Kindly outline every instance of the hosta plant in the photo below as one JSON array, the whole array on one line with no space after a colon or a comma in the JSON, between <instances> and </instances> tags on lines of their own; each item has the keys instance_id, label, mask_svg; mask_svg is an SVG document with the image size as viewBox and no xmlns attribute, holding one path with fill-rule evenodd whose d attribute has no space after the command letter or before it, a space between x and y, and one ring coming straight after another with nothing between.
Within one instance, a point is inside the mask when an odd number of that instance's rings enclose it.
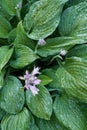
<instances>
[{"instance_id":1,"label":"hosta plant","mask_svg":"<svg viewBox=\"0 0 87 130\"><path fill-rule=\"evenodd\" d=\"M87 130L87 43L87 0L0 0L0 130Z\"/></svg>"}]
</instances>

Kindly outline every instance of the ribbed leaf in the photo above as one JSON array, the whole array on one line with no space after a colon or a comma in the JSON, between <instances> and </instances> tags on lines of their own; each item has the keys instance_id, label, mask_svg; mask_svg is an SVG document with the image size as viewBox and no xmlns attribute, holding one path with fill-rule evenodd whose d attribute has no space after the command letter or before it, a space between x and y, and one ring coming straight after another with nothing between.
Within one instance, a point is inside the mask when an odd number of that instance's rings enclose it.
<instances>
[{"instance_id":1,"label":"ribbed leaf","mask_svg":"<svg viewBox=\"0 0 87 130\"><path fill-rule=\"evenodd\" d=\"M87 2L82 2L74 6L72 6L68 8L64 11L60 22L59 31L61 35L66 36L74 36L83 37L81 38L87 41Z\"/></svg>"},{"instance_id":2,"label":"ribbed leaf","mask_svg":"<svg viewBox=\"0 0 87 130\"><path fill-rule=\"evenodd\" d=\"M69 49L76 44L80 44L85 43L84 39L75 37L58 37L54 38L50 38L46 40L46 45L39 47L37 52L40 56L45 57L50 56L48 55L53 55L57 53L57 54L62 50L64 49L67 50Z\"/></svg>"},{"instance_id":3,"label":"ribbed leaf","mask_svg":"<svg viewBox=\"0 0 87 130\"><path fill-rule=\"evenodd\" d=\"M4 112L0 107L0 122L1 120L6 113L5 114L5 110Z\"/></svg>"},{"instance_id":4,"label":"ribbed leaf","mask_svg":"<svg viewBox=\"0 0 87 130\"><path fill-rule=\"evenodd\" d=\"M47 75L48 76L52 79L52 82L50 83L49 84L50 87L54 89L59 89L60 87L60 85L57 79L57 77L55 71L56 70L50 69L45 69L44 71L43 69L43 74Z\"/></svg>"},{"instance_id":5,"label":"ribbed leaf","mask_svg":"<svg viewBox=\"0 0 87 130\"><path fill-rule=\"evenodd\" d=\"M15 43L13 44L22 44L28 46L32 49L34 48L34 43L32 39L31 41L30 37L29 39L25 31L24 30L22 23L23 22L19 22L17 27L16 36Z\"/></svg>"},{"instance_id":6,"label":"ribbed leaf","mask_svg":"<svg viewBox=\"0 0 87 130\"><path fill-rule=\"evenodd\" d=\"M48 121L40 119L37 119L36 122L40 130L67 130L64 126L60 124L58 120L55 116L54 113L49 121Z\"/></svg>"},{"instance_id":7,"label":"ribbed leaf","mask_svg":"<svg viewBox=\"0 0 87 130\"><path fill-rule=\"evenodd\" d=\"M12 54L13 50L13 48L9 48L8 46L4 46L0 47L0 72L5 65L6 65L10 58Z\"/></svg>"},{"instance_id":8,"label":"ribbed leaf","mask_svg":"<svg viewBox=\"0 0 87 130\"><path fill-rule=\"evenodd\" d=\"M22 68L30 64L34 61L39 58L33 51L34 50L32 50L28 47L24 45L20 44L19 44L15 46L14 56L10 63L10 65L14 68L18 68L16 69L21 68Z\"/></svg>"},{"instance_id":9,"label":"ribbed leaf","mask_svg":"<svg viewBox=\"0 0 87 130\"><path fill-rule=\"evenodd\" d=\"M38 1L33 4L32 5L30 8L29 13L27 13L26 17L25 15L24 23L25 29L29 32L28 36L32 39L39 40L41 38L45 38L54 32L54 31L58 25L60 20L60 16L63 6L63 5L67 0L41 0L42 1Z\"/></svg>"},{"instance_id":10,"label":"ribbed leaf","mask_svg":"<svg viewBox=\"0 0 87 130\"><path fill-rule=\"evenodd\" d=\"M0 90L2 88L4 80L4 76L5 72L4 70L0 72Z\"/></svg>"},{"instance_id":11,"label":"ribbed leaf","mask_svg":"<svg viewBox=\"0 0 87 130\"><path fill-rule=\"evenodd\" d=\"M13 76L9 76L5 81L4 85L1 91L0 92L0 107L7 112L10 113L14 114L20 112L22 110L24 103L25 100L24 95L24 90L23 90L21 82L15 77Z\"/></svg>"},{"instance_id":12,"label":"ribbed leaf","mask_svg":"<svg viewBox=\"0 0 87 130\"><path fill-rule=\"evenodd\" d=\"M18 6L17 5L21 2L23 1L21 0L9 0L11 1L7 0L2 0L2 5L5 10L11 15L12 15L12 16L16 14L16 8L14 8Z\"/></svg>"},{"instance_id":13,"label":"ribbed leaf","mask_svg":"<svg viewBox=\"0 0 87 130\"><path fill-rule=\"evenodd\" d=\"M74 100L67 98L69 97L62 96L64 97L60 96L62 97L56 97L54 104L54 111L56 116L60 122L64 124L68 129L69 127L69 130L87 130L87 124L86 119L83 114L82 112L75 102L76 101L72 101Z\"/></svg>"},{"instance_id":14,"label":"ribbed leaf","mask_svg":"<svg viewBox=\"0 0 87 130\"><path fill-rule=\"evenodd\" d=\"M75 5L85 1L87 1L87 0L70 0L67 2L68 6L70 6Z\"/></svg>"},{"instance_id":15,"label":"ribbed leaf","mask_svg":"<svg viewBox=\"0 0 87 130\"><path fill-rule=\"evenodd\" d=\"M28 129L31 130L39 130L39 128L34 124Z\"/></svg>"},{"instance_id":16,"label":"ribbed leaf","mask_svg":"<svg viewBox=\"0 0 87 130\"><path fill-rule=\"evenodd\" d=\"M2 16L0 14L0 38L8 38L8 33L9 33L11 29L11 25L8 20L7 22L7 19L6 19Z\"/></svg>"},{"instance_id":17,"label":"ribbed leaf","mask_svg":"<svg viewBox=\"0 0 87 130\"><path fill-rule=\"evenodd\" d=\"M37 95L33 96L31 92L29 91L31 90L26 91L26 103L28 107L34 115L40 118L42 118L48 120L49 120L52 113L52 100L50 95L48 91L45 87L39 86L38 89L39 87L39 91Z\"/></svg>"},{"instance_id":18,"label":"ribbed leaf","mask_svg":"<svg viewBox=\"0 0 87 130\"><path fill-rule=\"evenodd\" d=\"M49 77L45 75L41 75L37 77L41 80L41 82L40 84L42 85L46 85L50 83L51 81L52 83L52 79Z\"/></svg>"},{"instance_id":19,"label":"ribbed leaf","mask_svg":"<svg viewBox=\"0 0 87 130\"><path fill-rule=\"evenodd\" d=\"M70 50L69 51L67 54L67 57L71 57L76 56L87 60L87 44L82 44L84 45L80 45L76 46Z\"/></svg>"},{"instance_id":20,"label":"ribbed leaf","mask_svg":"<svg viewBox=\"0 0 87 130\"><path fill-rule=\"evenodd\" d=\"M58 69L56 75L57 73L58 80L60 83L60 87L64 89L65 90L67 94L71 95L87 103L87 61L81 58L76 57L72 57L72 58L67 59L64 64L65 65L63 65Z\"/></svg>"},{"instance_id":21,"label":"ribbed leaf","mask_svg":"<svg viewBox=\"0 0 87 130\"><path fill-rule=\"evenodd\" d=\"M30 116L29 112L25 107L21 112L16 115L6 115L3 119L1 123L1 129L4 130L29 130L30 122Z\"/></svg>"}]
</instances>

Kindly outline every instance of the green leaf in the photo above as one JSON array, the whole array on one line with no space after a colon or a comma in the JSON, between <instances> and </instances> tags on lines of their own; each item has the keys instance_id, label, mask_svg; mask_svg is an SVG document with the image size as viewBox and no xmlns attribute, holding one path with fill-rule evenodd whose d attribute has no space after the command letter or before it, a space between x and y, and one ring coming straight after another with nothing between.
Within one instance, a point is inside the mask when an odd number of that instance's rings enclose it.
<instances>
[{"instance_id":1,"label":"green leaf","mask_svg":"<svg viewBox=\"0 0 87 130\"><path fill-rule=\"evenodd\" d=\"M68 1L66 0L41 0L42 1L38 1L31 5L29 12L27 13L24 19L24 24L25 28L28 32L28 35L31 39L38 40L41 38L45 38L53 33L57 27L59 23L60 19L60 17L64 3Z\"/></svg>"},{"instance_id":2,"label":"green leaf","mask_svg":"<svg viewBox=\"0 0 87 130\"><path fill-rule=\"evenodd\" d=\"M6 65L10 58L13 52L13 48L9 48L8 46L4 46L0 47L0 72L5 65Z\"/></svg>"},{"instance_id":3,"label":"green leaf","mask_svg":"<svg viewBox=\"0 0 87 130\"><path fill-rule=\"evenodd\" d=\"M60 22L59 31L61 35L66 36L75 36L79 37L83 39L87 42L87 2L82 2L74 6L72 6L68 8L63 12L62 17Z\"/></svg>"},{"instance_id":4,"label":"green leaf","mask_svg":"<svg viewBox=\"0 0 87 130\"><path fill-rule=\"evenodd\" d=\"M14 56L10 63L10 65L14 68L19 69L24 67L30 64L34 61L39 58L33 51L34 50L32 50L28 47L24 45L20 44L16 45L15 48L14 55L12 56Z\"/></svg>"},{"instance_id":5,"label":"green leaf","mask_svg":"<svg viewBox=\"0 0 87 130\"><path fill-rule=\"evenodd\" d=\"M8 35L11 29L11 23L10 25L9 21L6 20L8 19L6 19L2 16L0 14L0 38L8 38Z\"/></svg>"},{"instance_id":6,"label":"green leaf","mask_svg":"<svg viewBox=\"0 0 87 130\"><path fill-rule=\"evenodd\" d=\"M58 69L56 73L58 78L57 78L60 84L60 88L64 89L65 90L67 94L71 95L87 103L87 61L81 58L77 57L72 57L68 59L67 58L64 64L59 68Z\"/></svg>"},{"instance_id":7,"label":"green leaf","mask_svg":"<svg viewBox=\"0 0 87 130\"><path fill-rule=\"evenodd\" d=\"M5 71L4 70L0 72L0 90L2 88L4 80Z\"/></svg>"},{"instance_id":8,"label":"green leaf","mask_svg":"<svg viewBox=\"0 0 87 130\"><path fill-rule=\"evenodd\" d=\"M48 121L40 119L36 119L36 123L40 130L67 130L64 126L60 124L58 120L55 116L56 115L52 114L51 119Z\"/></svg>"},{"instance_id":9,"label":"green leaf","mask_svg":"<svg viewBox=\"0 0 87 130\"><path fill-rule=\"evenodd\" d=\"M41 72L46 75L52 79L52 82L50 83L49 84L50 87L54 89L55 87L56 89L60 88L60 85L57 79L57 77L55 73L55 70L51 69L46 69Z\"/></svg>"},{"instance_id":10,"label":"green leaf","mask_svg":"<svg viewBox=\"0 0 87 130\"><path fill-rule=\"evenodd\" d=\"M22 108L24 109L19 113L16 115L9 115L9 114L4 117L1 123L1 129L4 130L29 130L30 122L30 116L29 112L26 108Z\"/></svg>"},{"instance_id":11,"label":"green leaf","mask_svg":"<svg viewBox=\"0 0 87 130\"><path fill-rule=\"evenodd\" d=\"M6 113L5 114L5 110L4 112L0 107L0 122L1 120Z\"/></svg>"},{"instance_id":12,"label":"green leaf","mask_svg":"<svg viewBox=\"0 0 87 130\"><path fill-rule=\"evenodd\" d=\"M21 0L9 0L11 1L7 0L2 0L2 6L6 11L7 13L13 16L17 13L16 10L17 5L21 2L23 1Z\"/></svg>"},{"instance_id":13,"label":"green leaf","mask_svg":"<svg viewBox=\"0 0 87 130\"><path fill-rule=\"evenodd\" d=\"M11 19L11 17L7 12L7 11L3 9L1 2L0 0L0 15L4 17L9 20Z\"/></svg>"},{"instance_id":14,"label":"green leaf","mask_svg":"<svg viewBox=\"0 0 87 130\"><path fill-rule=\"evenodd\" d=\"M39 130L39 129L34 123L30 128L29 130Z\"/></svg>"},{"instance_id":15,"label":"green leaf","mask_svg":"<svg viewBox=\"0 0 87 130\"><path fill-rule=\"evenodd\" d=\"M67 2L68 6L70 6L78 4L82 2L86 2L85 1L87 2L87 0L70 0Z\"/></svg>"},{"instance_id":16,"label":"green leaf","mask_svg":"<svg viewBox=\"0 0 87 130\"><path fill-rule=\"evenodd\" d=\"M24 30L22 23L23 22L19 22L17 28L16 34L16 38L14 44L22 44L28 46L32 49L34 49L34 41L29 38Z\"/></svg>"},{"instance_id":17,"label":"green leaf","mask_svg":"<svg viewBox=\"0 0 87 130\"><path fill-rule=\"evenodd\" d=\"M59 97L57 96L54 103L54 110L55 114L59 121L63 124L68 128L71 130L87 130L87 124L86 119L83 114L79 107L75 102L74 100L67 98L69 97L63 96Z\"/></svg>"},{"instance_id":18,"label":"green leaf","mask_svg":"<svg viewBox=\"0 0 87 130\"><path fill-rule=\"evenodd\" d=\"M66 56L67 57L73 57L74 56L82 58L87 60L87 44L82 44L84 45L78 45L74 47L70 50L69 51Z\"/></svg>"},{"instance_id":19,"label":"green leaf","mask_svg":"<svg viewBox=\"0 0 87 130\"><path fill-rule=\"evenodd\" d=\"M31 113L31 124L29 130L39 130L39 129L35 123L35 121L33 115Z\"/></svg>"},{"instance_id":20,"label":"green leaf","mask_svg":"<svg viewBox=\"0 0 87 130\"><path fill-rule=\"evenodd\" d=\"M33 96L31 92L29 91L31 90L26 91L26 103L28 107L34 115L40 118L42 118L48 120L49 120L52 113L52 100L50 95L48 91L45 87L41 86L38 86L39 92L37 95Z\"/></svg>"},{"instance_id":21,"label":"green leaf","mask_svg":"<svg viewBox=\"0 0 87 130\"><path fill-rule=\"evenodd\" d=\"M46 40L46 44L43 46L39 47L37 52L40 56L45 57L49 56L50 55L58 54L60 51L64 49L65 50L67 50L74 46L74 45L79 44L85 43L84 39L76 37L58 37L54 38L50 38Z\"/></svg>"},{"instance_id":22,"label":"green leaf","mask_svg":"<svg viewBox=\"0 0 87 130\"><path fill-rule=\"evenodd\" d=\"M15 28L11 30L8 36L8 41L10 44L13 43L16 37L16 28Z\"/></svg>"},{"instance_id":23,"label":"green leaf","mask_svg":"<svg viewBox=\"0 0 87 130\"><path fill-rule=\"evenodd\" d=\"M52 83L52 79L49 77L45 75L41 75L37 77L41 80L41 82L40 84L42 85L46 85L50 83L51 81Z\"/></svg>"},{"instance_id":24,"label":"green leaf","mask_svg":"<svg viewBox=\"0 0 87 130\"><path fill-rule=\"evenodd\" d=\"M22 88L22 84L21 83L16 77L12 76L7 76L9 77L5 80L2 90L0 92L0 107L8 113L15 114L21 111L23 107L25 99L24 96L24 89Z\"/></svg>"}]
</instances>

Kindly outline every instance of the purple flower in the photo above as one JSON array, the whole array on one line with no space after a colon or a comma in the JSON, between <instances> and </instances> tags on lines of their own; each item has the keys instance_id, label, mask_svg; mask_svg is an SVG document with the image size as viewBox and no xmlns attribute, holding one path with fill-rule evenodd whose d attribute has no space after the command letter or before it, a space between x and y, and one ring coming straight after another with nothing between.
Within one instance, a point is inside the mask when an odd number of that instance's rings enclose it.
<instances>
[{"instance_id":1,"label":"purple flower","mask_svg":"<svg viewBox=\"0 0 87 130\"><path fill-rule=\"evenodd\" d=\"M41 80L36 77L37 74L40 74L39 69L38 67L34 67L34 69L30 74L28 70L26 70L24 77L19 76L21 77L18 78L25 80L25 86L24 86L27 90L31 90L32 94L35 96L37 93L38 95L39 89L35 87L37 86L35 85L39 85L41 81Z\"/></svg>"},{"instance_id":2,"label":"purple flower","mask_svg":"<svg viewBox=\"0 0 87 130\"><path fill-rule=\"evenodd\" d=\"M40 74L39 69L39 67L34 67L34 69L31 74L33 75Z\"/></svg>"},{"instance_id":3,"label":"purple flower","mask_svg":"<svg viewBox=\"0 0 87 130\"><path fill-rule=\"evenodd\" d=\"M46 44L45 40L42 38L40 38L38 42L39 43L37 44L42 46Z\"/></svg>"}]
</instances>

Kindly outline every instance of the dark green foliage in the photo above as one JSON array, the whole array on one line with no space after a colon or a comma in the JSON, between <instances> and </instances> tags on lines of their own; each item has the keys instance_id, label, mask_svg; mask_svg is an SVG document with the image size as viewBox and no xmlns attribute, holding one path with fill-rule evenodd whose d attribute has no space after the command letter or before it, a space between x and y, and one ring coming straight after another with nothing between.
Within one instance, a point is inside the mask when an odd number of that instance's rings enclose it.
<instances>
[{"instance_id":1,"label":"dark green foliage","mask_svg":"<svg viewBox=\"0 0 87 130\"><path fill-rule=\"evenodd\" d=\"M0 0L0 130L87 130L87 0Z\"/></svg>"}]
</instances>

